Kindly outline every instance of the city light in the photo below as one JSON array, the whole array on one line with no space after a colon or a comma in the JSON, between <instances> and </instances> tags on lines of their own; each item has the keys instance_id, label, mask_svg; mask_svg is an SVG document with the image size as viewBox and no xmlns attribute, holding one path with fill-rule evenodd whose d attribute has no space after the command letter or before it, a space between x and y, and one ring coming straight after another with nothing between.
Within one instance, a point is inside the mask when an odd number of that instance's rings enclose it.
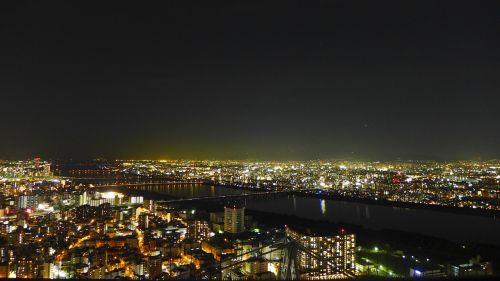
<instances>
[{"instance_id":1,"label":"city light","mask_svg":"<svg viewBox=\"0 0 500 281\"><path fill-rule=\"evenodd\" d=\"M500 276L500 1L398 2L322 0L312 1L204 1L98 1L47 3L40 1L4 1L0 22L0 280L205 280L209 281L286 280L483 280Z\"/></svg>"},{"instance_id":2,"label":"city light","mask_svg":"<svg viewBox=\"0 0 500 281\"><path fill-rule=\"evenodd\" d=\"M446 272L429 256L421 259L433 270L412 269L422 261L416 257L414 248L391 249L391 240L378 241L390 246L357 245L356 236L363 235L365 241L370 241L365 232L355 233L347 226L340 226L333 232L328 225L313 228L301 226L301 217L292 218L274 213L279 219L274 221L269 214L254 217L254 210L245 207L253 202L269 202L272 206L280 198L287 200L297 213L304 211L296 203L298 198L314 200L318 215L327 216L327 203L338 198L365 198L377 193L372 199L386 200L384 204L392 204L389 198L402 190L411 197L418 194L404 178L411 173L411 184L430 185L436 166L413 165L387 167L387 175L381 173L377 163L362 162L337 164L327 162L281 163L222 161L116 161L104 165L115 172L110 174L113 184L109 184L107 180L86 182L87 171L80 178L50 180L52 171L38 161L36 165L48 180L28 179L19 180L12 178L0 184L5 208L1 210L0 237L4 236L15 242L4 249L17 249L26 242L43 252L44 260L30 251L18 256L16 251L6 251L17 270L9 273L9 277L82 278L94 279L143 276L147 278L156 278L163 275L177 278L186 269L192 270L208 279L208 267L216 267L219 263L240 262L231 269L220 272L225 278L243 276L250 279L262 275L270 278L335 279L362 276L396 277L446 276ZM473 193L478 197L496 194L483 185L474 193L468 184L458 188L454 187L442 195L449 199L450 192L470 195L458 197L463 205ZM461 268L489 275L490 261L466 261L458 265L458 276ZM20 164L8 163L6 171L13 170L21 174L32 174L36 164L28 162ZM411 256L411 263L406 264L406 272L394 272L400 265L393 264L392 257L406 258ZM435 178L435 183L447 185L449 172ZM466 170L458 163L453 176L459 176ZM292 270L284 261L289 258L296 260ZM135 178L136 182L118 181L118 177ZM120 192L109 191L109 187L121 188ZM475 165L476 173L486 174ZM150 183L153 177L158 177L158 183ZM152 193L158 194L156 199L149 199ZM164 200L162 192L170 193ZM97 169L94 173L109 173ZM374 189L372 185L376 185L384 191ZM435 201L439 194L431 193ZM298 276L289 276L291 270ZM0 253L5 252L0 244ZM392 181L396 177L403 180Z\"/></svg>"}]
</instances>

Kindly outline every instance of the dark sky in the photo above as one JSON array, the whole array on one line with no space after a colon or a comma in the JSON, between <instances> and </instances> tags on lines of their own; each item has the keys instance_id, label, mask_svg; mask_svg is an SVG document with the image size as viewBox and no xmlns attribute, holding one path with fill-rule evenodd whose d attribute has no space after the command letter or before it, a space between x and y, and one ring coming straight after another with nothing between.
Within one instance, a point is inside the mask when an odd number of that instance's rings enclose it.
<instances>
[{"instance_id":1,"label":"dark sky","mask_svg":"<svg viewBox=\"0 0 500 281\"><path fill-rule=\"evenodd\" d=\"M500 1L362 1L259 2L225 1L162 1L163 5L154 5L145 1L82 1L40 2L4 1L0 5L0 158L24 158L39 155L46 158L67 157L82 158L105 157L132 158L306 159L346 157L368 159L440 159L499 158L500 152Z\"/></svg>"}]
</instances>

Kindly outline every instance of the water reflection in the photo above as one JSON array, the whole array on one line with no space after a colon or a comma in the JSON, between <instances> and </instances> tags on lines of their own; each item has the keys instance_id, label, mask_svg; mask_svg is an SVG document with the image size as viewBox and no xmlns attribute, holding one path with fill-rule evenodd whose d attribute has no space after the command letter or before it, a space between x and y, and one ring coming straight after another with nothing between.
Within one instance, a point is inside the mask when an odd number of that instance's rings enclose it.
<instances>
[{"instance_id":1,"label":"water reflection","mask_svg":"<svg viewBox=\"0 0 500 281\"><path fill-rule=\"evenodd\" d=\"M149 191L167 195L174 197L185 198L212 197L227 195L236 195L245 193L249 193L249 191L219 186L208 185L198 184L185 184L180 183L176 184L155 184L135 185L131 185L127 187L132 189L137 190Z\"/></svg>"},{"instance_id":2,"label":"water reflection","mask_svg":"<svg viewBox=\"0 0 500 281\"><path fill-rule=\"evenodd\" d=\"M500 245L500 240L497 236L500 231L500 220L486 217L458 214L420 209L395 208L388 206L366 204L362 203L328 200L313 198L298 197L292 198L288 197L265 200L250 200L246 203L248 209L284 214L291 214L308 219L325 220L333 222L356 224L373 229L390 229L411 232L448 239L461 242L479 242Z\"/></svg>"},{"instance_id":3,"label":"water reflection","mask_svg":"<svg viewBox=\"0 0 500 281\"><path fill-rule=\"evenodd\" d=\"M500 220L486 217L465 215L419 209L394 208L387 206L358 203L291 196L275 198L248 199L245 204L248 209L284 214L294 215L309 219L316 219L354 224L373 229L392 229L417 233L460 241L481 242L500 245L500 240L497 236L500 231ZM134 189L152 191L174 197L201 197L218 196L249 193L248 191L220 186L214 186L195 184L175 184L173 185L162 185L130 186Z\"/></svg>"}]
</instances>

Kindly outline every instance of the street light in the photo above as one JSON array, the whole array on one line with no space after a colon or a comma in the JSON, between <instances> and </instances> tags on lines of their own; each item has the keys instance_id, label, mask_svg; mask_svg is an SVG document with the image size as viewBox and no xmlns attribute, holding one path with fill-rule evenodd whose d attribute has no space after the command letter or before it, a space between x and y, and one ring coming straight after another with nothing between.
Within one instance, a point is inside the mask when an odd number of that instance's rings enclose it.
<instances>
[{"instance_id":1,"label":"street light","mask_svg":"<svg viewBox=\"0 0 500 281\"><path fill-rule=\"evenodd\" d=\"M377 268L376 267L377 272L377 276L379 276L379 267L381 268L381 266L378 266L379 264L379 259L378 250L379 250L377 246L376 247L375 245L374 250L376 254L377 262Z\"/></svg>"}]
</instances>

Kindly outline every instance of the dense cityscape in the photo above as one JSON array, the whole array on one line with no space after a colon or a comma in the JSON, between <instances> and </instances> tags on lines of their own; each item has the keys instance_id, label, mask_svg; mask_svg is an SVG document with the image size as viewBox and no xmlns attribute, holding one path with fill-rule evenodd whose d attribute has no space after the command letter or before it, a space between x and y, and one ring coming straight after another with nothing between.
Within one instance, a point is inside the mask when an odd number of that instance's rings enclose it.
<instances>
[{"instance_id":1,"label":"dense cityscape","mask_svg":"<svg viewBox=\"0 0 500 281\"><path fill-rule=\"evenodd\" d=\"M495 213L499 208L500 165L497 161L481 162L396 162L392 163L335 161L278 162L222 161L122 161L96 160L79 163L51 163L38 159L23 161L1 161L0 166L0 232L0 278L181 279L247 280L264 279L341 279L368 276L401 277L462 277L494 275L495 257L482 258L480 252L469 252L460 259L445 259L419 254L420 250L392 248L389 244L359 243L356 228L339 225L330 230L305 226L299 220L289 225L272 224L247 210L238 200L220 198L211 203L192 203L210 197L192 198L189 204L183 202L186 198L152 198L150 193L142 194L135 188L154 179L164 183L161 188L169 188L168 184L194 183L202 187L211 185L246 191L239 196L258 194L263 198L254 200L271 200L280 193L340 200L370 199L374 202L409 202L424 206L428 204L466 209L485 209ZM126 187L117 192L109 187Z\"/></svg>"},{"instance_id":2,"label":"dense cityscape","mask_svg":"<svg viewBox=\"0 0 500 281\"><path fill-rule=\"evenodd\" d=\"M0 281L24 279L61 280L399 280L497 280L500 276L500 1L383 1L318 0L296 1L44 1L1 1L0 19Z\"/></svg>"},{"instance_id":3,"label":"dense cityscape","mask_svg":"<svg viewBox=\"0 0 500 281\"><path fill-rule=\"evenodd\" d=\"M158 178L166 178L182 181L189 181L193 180L260 190L301 191L310 193L363 199L384 200L395 202L406 202L419 204L500 210L500 161L474 162L470 161L445 163L432 161L376 162L324 161L280 162L206 161L117 161L100 163L103 170L112 173L121 173L134 176Z\"/></svg>"}]
</instances>

